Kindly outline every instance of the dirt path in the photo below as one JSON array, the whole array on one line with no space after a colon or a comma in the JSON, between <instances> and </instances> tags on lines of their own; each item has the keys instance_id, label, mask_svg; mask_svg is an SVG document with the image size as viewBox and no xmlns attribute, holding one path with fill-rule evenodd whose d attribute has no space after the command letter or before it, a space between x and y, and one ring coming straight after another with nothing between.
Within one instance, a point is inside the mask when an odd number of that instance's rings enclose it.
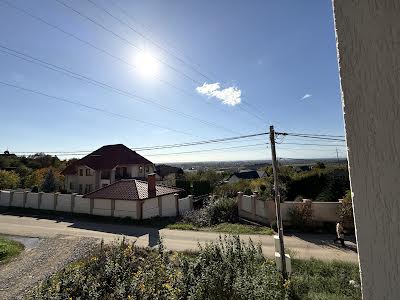
<instances>
[{"instance_id":1,"label":"dirt path","mask_svg":"<svg viewBox=\"0 0 400 300\"><path fill-rule=\"evenodd\" d=\"M59 270L68 263L86 254L96 243L97 239L86 238L70 236L57 236L53 238L46 238L42 239L33 247L27 249L16 258L7 264L0 267L0 299L4 300L13 299L22 299L25 293L39 282L51 274Z\"/></svg>"}]
</instances>

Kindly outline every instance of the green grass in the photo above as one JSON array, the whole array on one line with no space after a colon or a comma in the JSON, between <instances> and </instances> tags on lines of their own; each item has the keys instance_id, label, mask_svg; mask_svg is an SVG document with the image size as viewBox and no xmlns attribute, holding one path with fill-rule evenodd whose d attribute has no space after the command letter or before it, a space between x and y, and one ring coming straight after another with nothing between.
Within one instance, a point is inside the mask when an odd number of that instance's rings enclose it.
<instances>
[{"instance_id":1,"label":"green grass","mask_svg":"<svg viewBox=\"0 0 400 300\"><path fill-rule=\"evenodd\" d=\"M233 234L254 234L271 235L275 232L271 228L262 226L256 226L237 223L223 223L207 227L197 227L192 224L188 223L173 223L175 224L170 224L165 227L169 229L182 230L204 231L211 232L217 232Z\"/></svg>"},{"instance_id":2,"label":"green grass","mask_svg":"<svg viewBox=\"0 0 400 300\"><path fill-rule=\"evenodd\" d=\"M13 257L19 254L24 250L24 246L20 243L9 239L3 236L0 236L0 264L6 263L7 262Z\"/></svg>"},{"instance_id":3,"label":"green grass","mask_svg":"<svg viewBox=\"0 0 400 300\"><path fill-rule=\"evenodd\" d=\"M292 262L293 273L290 281L292 290L296 296L294 299L317 300L356 300L361 299L359 269L357 264L337 261L327 262L313 259L309 260L302 260L294 259ZM350 280L354 280L358 286L356 287L350 283Z\"/></svg>"}]
</instances>

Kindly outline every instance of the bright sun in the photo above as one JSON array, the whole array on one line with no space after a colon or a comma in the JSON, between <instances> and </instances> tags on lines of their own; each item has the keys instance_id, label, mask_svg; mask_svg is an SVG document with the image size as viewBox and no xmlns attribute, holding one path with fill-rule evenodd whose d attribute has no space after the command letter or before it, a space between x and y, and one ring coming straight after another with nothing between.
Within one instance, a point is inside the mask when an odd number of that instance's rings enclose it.
<instances>
[{"instance_id":1,"label":"bright sun","mask_svg":"<svg viewBox=\"0 0 400 300\"><path fill-rule=\"evenodd\" d=\"M148 52L144 51L142 51L137 54L136 59L136 65L138 70L142 75L146 77L150 77L155 75L158 73L159 69L159 64L157 60Z\"/></svg>"}]
</instances>

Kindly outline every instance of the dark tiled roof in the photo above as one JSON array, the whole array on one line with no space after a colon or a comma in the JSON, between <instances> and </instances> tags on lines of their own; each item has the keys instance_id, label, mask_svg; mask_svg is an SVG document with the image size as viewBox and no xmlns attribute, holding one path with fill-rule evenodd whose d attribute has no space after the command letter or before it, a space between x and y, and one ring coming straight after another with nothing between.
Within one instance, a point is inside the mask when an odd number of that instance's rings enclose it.
<instances>
[{"instance_id":1,"label":"dark tiled roof","mask_svg":"<svg viewBox=\"0 0 400 300\"><path fill-rule=\"evenodd\" d=\"M100 148L96 150L90 154L86 156L81 159L74 162L65 168L62 172L63 175L67 175L76 174L78 166L85 165L95 170L112 169L118 165L141 164L152 164L152 162L148 160L134 151L122 144L117 144L113 145L107 145Z\"/></svg>"},{"instance_id":2,"label":"dark tiled roof","mask_svg":"<svg viewBox=\"0 0 400 300\"><path fill-rule=\"evenodd\" d=\"M133 179L127 179L115 182L112 184L85 195L84 194L84 198L112 199L119 200L141 200L149 198L148 193L148 184L146 181L142 181ZM156 185L156 196L160 196L170 194L182 192L184 190L177 188L169 187L161 185Z\"/></svg>"},{"instance_id":3,"label":"dark tiled roof","mask_svg":"<svg viewBox=\"0 0 400 300\"><path fill-rule=\"evenodd\" d=\"M163 177L173 173L178 174L182 174L184 173L182 169L177 167L166 165L164 164L160 164L162 165L156 165L156 172L159 176Z\"/></svg>"},{"instance_id":4,"label":"dark tiled roof","mask_svg":"<svg viewBox=\"0 0 400 300\"><path fill-rule=\"evenodd\" d=\"M249 170L247 171L243 171L235 173L234 174L229 177L235 176L241 179L255 179L260 178L260 177L257 171L253 170Z\"/></svg>"}]
</instances>

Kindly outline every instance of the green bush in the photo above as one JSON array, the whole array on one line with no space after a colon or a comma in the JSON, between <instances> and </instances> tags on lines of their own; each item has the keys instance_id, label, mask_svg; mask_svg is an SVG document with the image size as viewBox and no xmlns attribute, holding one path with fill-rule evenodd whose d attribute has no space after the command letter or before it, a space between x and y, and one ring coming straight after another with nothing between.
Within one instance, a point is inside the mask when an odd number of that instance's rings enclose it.
<instances>
[{"instance_id":1,"label":"green bush","mask_svg":"<svg viewBox=\"0 0 400 300\"><path fill-rule=\"evenodd\" d=\"M205 204L205 207L198 210L193 210L188 212L184 214L183 221L186 223L190 223L196 226L200 227L209 226L225 222L230 223L234 223L238 221L238 207L236 198L221 198L212 200Z\"/></svg>"},{"instance_id":2,"label":"green bush","mask_svg":"<svg viewBox=\"0 0 400 300\"><path fill-rule=\"evenodd\" d=\"M289 211L289 216L291 225L297 228L302 229L310 229L313 225L313 218L312 203L310 202L307 202L303 203L296 203Z\"/></svg>"},{"instance_id":3,"label":"green bush","mask_svg":"<svg viewBox=\"0 0 400 300\"><path fill-rule=\"evenodd\" d=\"M256 247L251 243L247 245L240 241L239 237L221 239L217 242L209 244L201 248L198 255L171 255L163 251L162 244L158 251L148 251L140 249L131 244L122 243L103 247L84 260L73 263L57 274L52 276L36 288L28 298L35 299L179 299L223 299L284 299L286 291L280 276L275 270L274 264L263 257L260 247Z\"/></svg>"}]
</instances>

